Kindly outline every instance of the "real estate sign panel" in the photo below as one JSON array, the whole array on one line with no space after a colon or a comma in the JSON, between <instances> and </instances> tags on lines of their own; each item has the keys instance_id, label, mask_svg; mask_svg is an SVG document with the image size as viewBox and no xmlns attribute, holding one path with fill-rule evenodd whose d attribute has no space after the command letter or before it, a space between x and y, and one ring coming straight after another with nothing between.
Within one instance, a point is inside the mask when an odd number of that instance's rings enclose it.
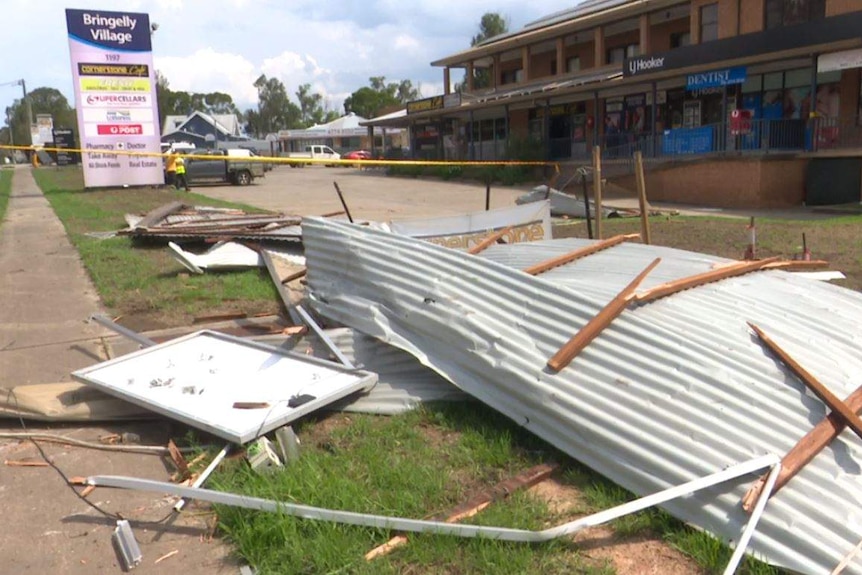
<instances>
[{"instance_id":1,"label":"real estate sign panel","mask_svg":"<svg viewBox=\"0 0 862 575\"><path fill-rule=\"evenodd\" d=\"M164 184L161 158L155 156L137 155L146 153L159 154L160 148L155 73L153 66L149 18L147 14L93 10L66 9L66 14L76 106L82 149L94 150L81 156L86 187ZM128 152L119 155L115 151Z\"/></svg>"}]
</instances>

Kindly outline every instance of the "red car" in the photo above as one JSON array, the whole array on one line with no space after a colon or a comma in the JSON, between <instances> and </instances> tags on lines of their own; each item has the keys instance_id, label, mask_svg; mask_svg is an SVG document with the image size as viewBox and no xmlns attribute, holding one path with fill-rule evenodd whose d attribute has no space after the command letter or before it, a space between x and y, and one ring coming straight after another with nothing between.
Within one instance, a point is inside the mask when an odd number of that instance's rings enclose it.
<instances>
[{"instance_id":1,"label":"red car","mask_svg":"<svg viewBox=\"0 0 862 575\"><path fill-rule=\"evenodd\" d=\"M365 150L355 150L347 153L341 156L341 159L346 160L365 160L372 159L372 156L370 152Z\"/></svg>"}]
</instances>

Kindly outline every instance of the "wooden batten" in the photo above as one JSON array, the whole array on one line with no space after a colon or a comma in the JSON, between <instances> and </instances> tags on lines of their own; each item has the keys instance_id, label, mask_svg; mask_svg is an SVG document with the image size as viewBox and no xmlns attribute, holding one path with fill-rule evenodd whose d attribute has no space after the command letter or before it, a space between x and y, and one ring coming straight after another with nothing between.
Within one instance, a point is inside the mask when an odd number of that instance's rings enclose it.
<instances>
[{"instance_id":1,"label":"wooden batten","mask_svg":"<svg viewBox=\"0 0 862 575\"><path fill-rule=\"evenodd\" d=\"M474 255L480 253L495 243L514 229L510 226L488 236L476 245L469 249L467 253Z\"/></svg>"},{"instance_id":2,"label":"wooden batten","mask_svg":"<svg viewBox=\"0 0 862 575\"><path fill-rule=\"evenodd\" d=\"M660 263L661 259L657 258L648 266L576 334L547 362L547 367L554 371L558 372L570 364L575 357L622 313L632 299L635 290L647 275Z\"/></svg>"},{"instance_id":3,"label":"wooden batten","mask_svg":"<svg viewBox=\"0 0 862 575\"><path fill-rule=\"evenodd\" d=\"M731 264L699 274L670 282L657 286L635 296L634 300L639 304L648 303L667 296L689 289L729 278L734 277L761 270L766 266L779 261L778 256L767 259L750 262L739 262Z\"/></svg>"},{"instance_id":4,"label":"wooden batten","mask_svg":"<svg viewBox=\"0 0 862 575\"><path fill-rule=\"evenodd\" d=\"M523 270L526 273L535 276L557 267L567 264L582 258L617 245L629 240L640 239L640 234L627 234L615 236L606 240L599 241L591 245L568 253L563 255L540 262Z\"/></svg>"}]
</instances>

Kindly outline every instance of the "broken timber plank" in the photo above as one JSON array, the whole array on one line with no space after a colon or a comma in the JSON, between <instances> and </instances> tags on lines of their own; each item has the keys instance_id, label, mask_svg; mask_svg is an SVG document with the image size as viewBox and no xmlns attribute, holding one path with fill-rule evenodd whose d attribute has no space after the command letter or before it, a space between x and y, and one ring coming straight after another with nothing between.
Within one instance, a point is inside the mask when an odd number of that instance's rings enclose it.
<instances>
[{"instance_id":1,"label":"broken timber plank","mask_svg":"<svg viewBox=\"0 0 862 575\"><path fill-rule=\"evenodd\" d=\"M547 366L556 373L564 368L617 317L621 314L632 299L636 288L651 271L660 263L661 259L657 258L648 266L576 334L547 362Z\"/></svg>"},{"instance_id":2,"label":"broken timber plank","mask_svg":"<svg viewBox=\"0 0 862 575\"><path fill-rule=\"evenodd\" d=\"M283 279L280 280L283 285L295 280L307 276L307 267L300 270L289 275Z\"/></svg>"},{"instance_id":3,"label":"broken timber plank","mask_svg":"<svg viewBox=\"0 0 862 575\"><path fill-rule=\"evenodd\" d=\"M836 397L800 365L775 344L762 330L753 324L748 323L759 337L799 379L832 409L829 415L800 440L782 459L782 467L773 494L786 484L809 462L844 430L848 424L859 436L862 423L856 415L862 408L862 386L855 391L842 402ZM765 483L763 476L749 490L743 499L743 507L749 512Z\"/></svg>"},{"instance_id":4,"label":"broken timber plank","mask_svg":"<svg viewBox=\"0 0 862 575\"><path fill-rule=\"evenodd\" d=\"M634 296L634 300L639 304L648 303L667 296L689 289L725 279L742 275L763 269L768 265L778 262L778 256L766 259L750 262L738 262L705 272L663 284Z\"/></svg>"},{"instance_id":5,"label":"broken timber plank","mask_svg":"<svg viewBox=\"0 0 862 575\"><path fill-rule=\"evenodd\" d=\"M846 427L846 423L838 412L831 412L810 431L789 451L785 454L781 461L781 467L778 478L771 495L773 496L794 477L815 457L835 439ZM751 512L763 488L768 473L756 481L743 498L743 507L746 511ZM855 413L862 411L862 385L844 400L844 404Z\"/></svg>"},{"instance_id":6,"label":"broken timber plank","mask_svg":"<svg viewBox=\"0 0 862 575\"><path fill-rule=\"evenodd\" d=\"M488 236L479 243L468 250L469 254L475 255L482 252L500 239L508 233L512 231L513 227L509 226Z\"/></svg>"},{"instance_id":7,"label":"broken timber plank","mask_svg":"<svg viewBox=\"0 0 862 575\"><path fill-rule=\"evenodd\" d=\"M651 245L651 237L649 223L649 204L647 200L646 191L645 175L643 161L643 157L641 151L636 151L634 154L636 182L639 202L639 206L641 213L641 225L642 229L641 236L645 244Z\"/></svg>"},{"instance_id":8,"label":"broken timber plank","mask_svg":"<svg viewBox=\"0 0 862 575\"><path fill-rule=\"evenodd\" d=\"M796 271L814 269L821 269L829 266L829 262L824 260L811 260L807 261L803 260L794 260L790 261L780 261L773 264L767 264L763 269L778 269L788 271Z\"/></svg>"},{"instance_id":9,"label":"broken timber plank","mask_svg":"<svg viewBox=\"0 0 862 575\"><path fill-rule=\"evenodd\" d=\"M169 215L177 212L188 207L186 204L178 201L174 201L163 205L152 210L145 215L133 228L137 230L149 228Z\"/></svg>"},{"instance_id":10,"label":"broken timber plank","mask_svg":"<svg viewBox=\"0 0 862 575\"><path fill-rule=\"evenodd\" d=\"M449 523L455 523L475 515L487 507L493 502L507 497L518 490L529 488L545 480L557 469L558 465L540 464L497 484L489 490L474 497L452 509L442 520ZM408 540L406 535L399 534L393 537L387 542L369 551L364 557L368 561L387 554L397 548L406 544Z\"/></svg>"},{"instance_id":11,"label":"broken timber plank","mask_svg":"<svg viewBox=\"0 0 862 575\"><path fill-rule=\"evenodd\" d=\"M770 351L798 377L805 385L809 389L834 412L837 412L844 422L862 439L862 420L843 402L777 344L760 328L749 321L748 324Z\"/></svg>"},{"instance_id":12,"label":"broken timber plank","mask_svg":"<svg viewBox=\"0 0 862 575\"><path fill-rule=\"evenodd\" d=\"M538 275L554 268L558 267L617 245L626 241L641 238L640 234L627 234L625 235L618 235L605 240L601 240L591 245L554 258L549 259L524 269L523 271L530 275Z\"/></svg>"}]
</instances>

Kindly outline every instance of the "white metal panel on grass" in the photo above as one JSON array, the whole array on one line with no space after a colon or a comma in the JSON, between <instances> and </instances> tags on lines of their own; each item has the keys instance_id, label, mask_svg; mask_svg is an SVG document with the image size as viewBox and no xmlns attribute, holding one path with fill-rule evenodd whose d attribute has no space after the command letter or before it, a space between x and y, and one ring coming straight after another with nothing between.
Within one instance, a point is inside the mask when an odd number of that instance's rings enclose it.
<instances>
[{"instance_id":1,"label":"white metal panel on grass","mask_svg":"<svg viewBox=\"0 0 862 575\"><path fill-rule=\"evenodd\" d=\"M110 394L228 440L242 444L355 392L368 389L377 381L376 374L357 370L349 370L338 364L292 353L273 347L210 331L202 331L74 372L72 377ZM250 409L234 408L235 403L266 404L264 408ZM291 407L296 398L307 396L305 402Z\"/></svg>"},{"instance_id":2,"label":"white metal panel on grass","mask_svg":"<svg viewBox=\"0 0 862 575\"><path fill-rule=\"evenodd\" d=\"M637 494L650 493L762 453L786 454L828 412L824 405L762 347L746 323L755 322L840 398L862 386L862 358L858 351L862 335L862 294L781 271L759 272L698 287L646 305L629 307L566 368L555 374L546 368L547 360L657 255L663 259L642 288L703 272L724 261L720 258L654 246L623 244L533 278L518 269L570 250L582 240L494 246L482 254L495 262L408 238L309 218L302 223L310 292L317 309L324 315L404 349L460 387L586 465ZM858 543L862 521L862 441L846 430L770 500L750 547L751 553L774 564L802 573L827 573ZM664 505L669 512L733 544L747 518L740 503L753 477ZM845 572L862 574L862 559L855 559Z\"/></svg>"}]
</instances>

